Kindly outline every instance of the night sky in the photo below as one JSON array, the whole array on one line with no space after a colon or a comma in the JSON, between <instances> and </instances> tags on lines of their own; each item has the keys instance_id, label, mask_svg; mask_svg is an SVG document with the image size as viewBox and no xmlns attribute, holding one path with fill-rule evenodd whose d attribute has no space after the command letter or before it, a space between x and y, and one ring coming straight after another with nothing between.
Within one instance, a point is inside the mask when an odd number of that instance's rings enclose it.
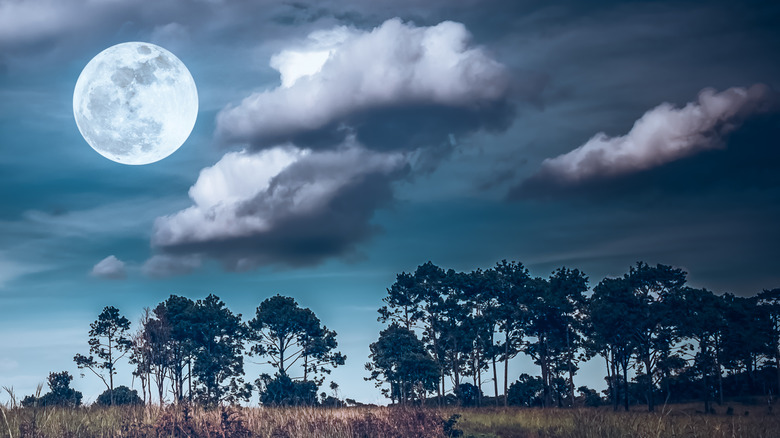
<instances>
[{"instance_id":1,"label":"night sky","mask_svg":"<svg viewBox=\"0 0 780 438\"><path fill-rule=\"evenodd\" d=\"M780 9L769 2L590 2L494 1L250 2L234 0L0 0L0 383L26 396L54 370L79 375L72 355L87 352L88 327L104 306L115 305L135 323L143 310L174 294L200 299L213 292L247 320L261 301L277 293L293 297L338 333L339 346L348 361L328 378L341 384L340 395L367 402L382 402L380 392L364 380L369 344L378 338L377 308L396 275L429 260L445 268L468 271L506 259L524 262L533 275L545 276L561 265L584 270L593 286L604 277L622 275L634 262L667 263L687 270L691 285L745 296L780 285ZM200 106L194 132L176 154L148 166L127 166L104 159L83 140L74 121L72 105L74 83L90 58L111 45L142 40L167 48L185 63L197 84ZM103 389L96 377L77 377L72 384L92 402ZM576 385L602 386L600 363L584 366ZM529 359L519 359L511 372L538 372ZM116 383L131 385L129 365L124 367ZM250 364L246 380L253 381L261 368Z\"/></svg>"}]
</instances>

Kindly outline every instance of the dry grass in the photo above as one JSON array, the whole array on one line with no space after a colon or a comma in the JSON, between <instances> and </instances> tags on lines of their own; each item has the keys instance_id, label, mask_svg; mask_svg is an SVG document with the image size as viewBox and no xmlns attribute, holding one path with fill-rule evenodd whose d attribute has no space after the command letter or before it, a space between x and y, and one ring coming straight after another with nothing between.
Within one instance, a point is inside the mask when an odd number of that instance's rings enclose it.
<instances>
[{"instance_id":1,"label":"dry grass","mask_svg":"<svg viewBox=\"0 0 780 438\"><path fill-rule=\"evenodd\" d=\"M207 410L196 408L165 408L122 407L108 408L87 407L74 409L52 408L3 408L3 413L0 417L0 437L22 438L26 437L55 438L115 438L177 437L208 438L216 437L255 438L334 437L340 438L365 437L389 438L402 437L444 437L441 419L437 412L425 410L382 408L325 409L313 408L234 408Z\"/></svg>"},{"instance_id":2,"label":"dry grass","mask_svg":"<svg viewBox=\"0 0 780 438\"><path fill-rule=\"evenodd\" d=\"M771 415L764 409L739 407L740 415L705 415L697 412L694 407L683 405L670 408L659 407L659 411L655 413L644 412L639 408L631 412L614 412L610 409L594 409L590 408L562 410L526 409L503 409L491 408L458 410L462 417L457 426L465 432L464 436L512 438L593 438L600 437L653 438L667 437L686 438L731 438L735 437L758 438L780 438L780 416ZM747 410L751 415L744 415Z\"/></svg>"},{"instance_id":3,"label":"dry grass","mask_svg":"<svg viewBox=\"0 0 780 438\"><path fill-rule=\"evenodd\" d=\"M638 438L679 437L703 438L748 437L763 438L780 437L780 416L774 416L756 408L746 417L741 407L736 411L743 415L704 415L687 408L663 409L659 413L633 412L613 412L608 409L585 409L561 410L484 408L480 409L399 409L382 407L329 409L315 408L248 408L204 410L199 408L116 407L112 408L87 407L74 409L52 408L24 408L1 406L0 411L0 437L21 438L106 438L189 437L193 438L232 437L238 438L353 437L387 438L394 437L445 437L441 421L456 413L463 415L456 426L465 432L463 437L498 438L559 438L634 437Z\"/></svg>"}]
</instances>

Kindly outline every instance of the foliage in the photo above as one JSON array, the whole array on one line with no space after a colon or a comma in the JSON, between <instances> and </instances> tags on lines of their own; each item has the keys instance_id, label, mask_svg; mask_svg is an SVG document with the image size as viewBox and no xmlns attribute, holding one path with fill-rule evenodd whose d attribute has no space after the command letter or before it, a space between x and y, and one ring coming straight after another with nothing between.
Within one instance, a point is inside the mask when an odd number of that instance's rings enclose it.
<instances>
[{"instance_id":1,"label":"foliage","mask_svg":"<svg viewBox=\"0 0 780 438\"><path fill-rule=\"evenodd\" d=\"M515 406L522 406L529 407L542 406L544 403L544 384L542 378L533 376L524 373L509 387L508 398L509 404Z\"/></svg>"},{"instance_id":2,"label":"foliage","mask_svg":"<svg viewBox=\"0 0 780 438\"><path fill-rule=\"evenodd\" d=\"M277 369L279 375L287 375L294 364L302 362L303 374L302 379L307 382L310 378L316 382L316 386L322 383L324 374L330 374L330 368L345 364L346 356L337 351L336 333L321 324L319 319L309 308L301 308L293 298L277 295L263 301L256 310L256 317L249 321L250 339L253 344L250 350L252 354L269 358L268 363Z\"/></svg>"},{"instance_id":3,"label":"foliage","mask_svg":"<svg viewBox=\"0 0 780 438\"><path fill-rule=\"evenodd\" d=\"M143 401L136 390L132 390L126 386L122 385L113 389L113 402L112 399L112 394L107 390L100 394L95 401L96 404L102 406L111 406L112 404L116 406L129 405L143 405Z\"/></svg>"},{"instance_id":4,"label":"foliage","mask_svg":"<svg viewBox=\"0 0 780 438\"><path fill-rule=\"evenodd\" d=\"M281 374L277 373L273 378L267 374L262 374L256 382L260 395L260 401L263 405L274 406L312 406L317 404L317 385L311 381L295 381L291 379L285 374Z\"/></svg>"},{"instance_id":5,"label":"foliage","mask_svg":"<svg viewBox=\"0 0 780 438\"><path fill-rule=\"evenodd\" d=\"M90 325L89 337L90 356L75 354L74 360L80 369L88 369L101 379L112 395L114 387L113 382L117 362L129 352L133 342L127 337L130 325L130 321L119 313L118 309L112 306L108 306L100 313L97 320ZM103 374L103 370L107 373L109 379Z\"/></svg>"},{"instance_id":6,"label":"foliage","mask_svg":"<svg viewBox=\"0 0 780 438\"><path fill-rule=\"evenodd\" d=\"M61 372L53 372L49 374L47 381L50 391L42 396L38 397L34 395L27 396L22 400L21 404L26 407L39 406L55 406L76 407L80 406L83 397L82 393L71 388L70 384L73 378L66 370Z\"/></svg>"},{"instance_id":7,"label":"foliage","mask_svg":"<svg viewBox=\"0 0 780 438\"><path fill-rule=\"evenodd\" d=\"M426 350L425 346L412 331L393 322L387 329L381 332L378 340L370 345L370 362L366 364L366 368L370 373L370 377L366 380L375 380L377 387L382 386L383 380L389 382L391 388L382 390L386 395L394 401L403 404L424 398L425 392L435 390L439 375L437 364ZM384 375L384 380L379 377Z\"/></svg>"}]
</instances>

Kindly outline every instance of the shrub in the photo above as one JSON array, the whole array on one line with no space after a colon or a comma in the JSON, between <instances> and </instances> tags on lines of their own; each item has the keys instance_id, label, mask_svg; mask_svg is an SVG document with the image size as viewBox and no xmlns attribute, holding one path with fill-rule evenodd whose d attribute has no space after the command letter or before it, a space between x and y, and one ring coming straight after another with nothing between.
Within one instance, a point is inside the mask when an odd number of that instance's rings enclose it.
<instances>
[{"instance_id":1,"label":"shrub","mask_svg":"<svg viewBox=\"0 0 780 438\"><path fill-rule=\"evenodd\" d=\"M260 394L260 401L263 405L280 406L290 406L313 405L317 405L317 386L314 382L308 381L294 381L284 373L280 374L278 373L272 378L267 374L263 374L256 381Z\"/></svg>"},{"instance_id":2,"label":"shrub","mask_svg":"<svg viewBox=\"0 0 780 438\"><path fill-rule=\"evenodd\" d=\"M118 406L125 405L142 405L143 401L138 394L136 390L132 390L123 385L113 389L114 405ZM106 390L98 396L96 403L97 405L106 406L111 406L111 394L110 390Z\"/></svg>"}]
</instances>

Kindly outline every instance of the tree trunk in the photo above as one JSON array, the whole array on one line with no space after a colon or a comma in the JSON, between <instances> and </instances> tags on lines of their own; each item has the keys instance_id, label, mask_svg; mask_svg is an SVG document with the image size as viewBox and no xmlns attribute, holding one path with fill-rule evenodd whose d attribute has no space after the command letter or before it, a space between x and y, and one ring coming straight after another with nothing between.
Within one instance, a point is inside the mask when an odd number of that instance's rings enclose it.
<instances>
[{"instance_id":1,"label":"tree trunk","mask_svg":"<svg viewBox=\"0 0 780 438\"><path fill-rule=\"evenodd\" d=\"M497 407L499 402L498 387L497 374L496 363L496 359L494 355L492 358L493 374L494 387L495 399L495 403ZM779 371L778 375L779 383L780 381L780 373Z\"/></svg>"},{"instance_id":2,"label":"tree trunk","mask_svg":"<svg viewBox=\"0 0 780 438\"><path fill-rule=\"evenodd\" d=\"M110 397L111 406L114 406L113 382L114 366L112 352L112 337L109 333L108 340L108 359L109 365Z\"/></svg>"},{"instance_id":3,"label":"tree trunk","mask_svg":"<svg viewBox=\"0 0 780 438\"><path fill-rule=\"evenodd\" d=\"M481 377L481 371L477 370L477 386L478 390L477 397L478 397L477 404L478 407L481 406L482 398L482 393L481 388L482 384Z\"/></svg>"},{"instance_id":4,"label":"tree trunk","mask_svg":"<svg viewBox=\"0 0 780 438\"><path fill-rule=\"evenodd\" d=\"M708 378L709 371L709 354L708 347L706 341L701 341L701 346L703 363L702 370L702 380L704 388L704 408L705 414L710 414L710 394Z\"/></svg>"},{"instance_id":5,"label":"tree trunk","mask_svg":"<svg viewBox=\"0 0 780 438\"><path fill-rule=\"evenodd\" d=\"M646 369L647 383L646 393L648 404L648 411L653 413L654 409L654 392L653 373L651 367L651 360L649 352L645 355L645 359L644 361Z\"/></svg>"},{"instance_id":6,"label":"tree trunk","mask_svg":"<svg viewBox=\"0 0 780 438\"><path fill-rule=\"evenodd\" d=\"M552 405L551 376L548 361L548 346L546 332L540 340L540 343L543 347L539 354L540 356L540 362L542 370L544 397L544 406L548 407Z\"/></svg>"},{"instance_id":7,"label":"tree trunk","mask_svg":"<svg viewBox=\"0 0 780 438\"><path fill-rule=\"evenodd\" d=\"M627 370L628 364L625 360L622 365L623 369L624 397L624 405L625 411L629 411L629 387L628 383Z\"/></svg>"},{"instance_id":8,"label":"tree trunk","mask_svg":"<svg viewBox=\"0 0 780 438\"><path fill-rule=\"evenodd\" d=\"M505 345L505 351L504 360L505 364L504 371L504 407L508 406L508 401L507 397L508 391L508 371L509 349L509 333L507 330L506 334Z\"/></svg>"},{"instance_id":9,"label":"tree trunk","mask_svg":"<svg viewBox=\"0 0 780 438\"><path fill-rule=\"evenodd\" d=\"M569 392L571 408L575 406L574 386L573 379L573 353L570 345L569 334L569 330L567 326L566 334L566 338L568 355L569 387Z\"/></svg>"}]
</instances>

